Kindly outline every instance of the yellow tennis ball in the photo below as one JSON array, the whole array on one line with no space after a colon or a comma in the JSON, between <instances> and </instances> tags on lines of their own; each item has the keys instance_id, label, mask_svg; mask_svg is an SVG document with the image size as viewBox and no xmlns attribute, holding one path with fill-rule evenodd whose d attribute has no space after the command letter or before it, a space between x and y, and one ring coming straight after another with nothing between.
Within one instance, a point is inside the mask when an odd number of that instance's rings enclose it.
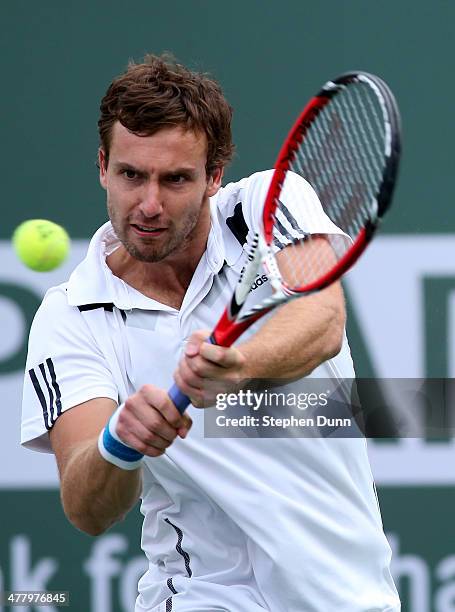
<instances>
[{"instance_id":1,"label":"yellow tennis ball","mask_svg":"<svg viewBox=\"0 0 455 612\"><path fill-rule=\"evenodd\" d=\"M22 262L31 269L36 271L45 272L53 270L63 263L69 253L70 243L69 237L65 229L59 225L48 220L38 219L34 219L25 221L18 226L14 232L13 237L13 244L17 255Z\"/></svg>"}]
</instances>

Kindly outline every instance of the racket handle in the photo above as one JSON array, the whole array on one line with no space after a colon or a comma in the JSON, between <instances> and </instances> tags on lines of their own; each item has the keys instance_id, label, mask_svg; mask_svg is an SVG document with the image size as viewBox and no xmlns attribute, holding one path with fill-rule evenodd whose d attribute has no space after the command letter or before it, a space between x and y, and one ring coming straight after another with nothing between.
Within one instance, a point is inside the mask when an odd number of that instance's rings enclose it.
<instances>
[{"instance_id":1,"label":"racket handle","mask_svg":"<svg viewBox=\"0 0 455 612\"><path fill-rule=\"evenodd\" d=\"M190 403L190 399L183 393L181 391L175 383L174 383L172 387L168 390L168 394L170 398L180 413L182 415ZM216 344L213 334L206 341L212 344Z\"/></svg>"},{"instance_id":2,"label":"racket handle","mask_svg":"<svg viewBox=\"0 0 455 612\"><path fill-rule=\"evenodd\" d=\"M176 384L174 383L172 387L168 390L168 394L170 398L176 407L180 414L183 414L185 410L190 403L190 399L183 393L180 390Z\"/></svg>"}]
</instances>

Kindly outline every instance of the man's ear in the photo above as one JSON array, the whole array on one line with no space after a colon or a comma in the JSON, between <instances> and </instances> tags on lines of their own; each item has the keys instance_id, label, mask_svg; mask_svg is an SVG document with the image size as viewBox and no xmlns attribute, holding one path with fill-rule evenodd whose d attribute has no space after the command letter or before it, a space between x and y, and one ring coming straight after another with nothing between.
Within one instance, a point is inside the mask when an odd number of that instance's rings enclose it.
<instances>
[{"instance_id":1,"label":"man's ear","mask_svg":"<svg viewBox=\"0 0 455 612\"><path fill-rule=\"evenodd\" d=\"M104 150L101 146L98 150L98 158L99 174L99 178L101 186L105 189L107 188L106 171L107 173L107 157Z\"/></svg>"},{"instance_id":2,"label":"man's ear","mask_svg":"<svg viewBox=\"0 0 455 612\"><path fill-rule=\"evenodd\" d=\"M214 196L217 193L221 186L224 172L224 167L219 167L214 169L208 178L207 195L210 197Z\"/></svg>"}]
</instances>

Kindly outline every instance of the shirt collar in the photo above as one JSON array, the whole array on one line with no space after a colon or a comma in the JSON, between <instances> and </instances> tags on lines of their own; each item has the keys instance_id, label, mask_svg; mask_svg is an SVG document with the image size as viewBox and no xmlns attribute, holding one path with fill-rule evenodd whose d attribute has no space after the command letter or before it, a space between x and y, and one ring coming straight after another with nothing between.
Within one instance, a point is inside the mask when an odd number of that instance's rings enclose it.
<instances>
[{"instance_id":1,"label":"shirt collar","mask_svg":"<svg viewBox=\"0 0 455 612\"><path fill-rule=\"evenodd\" d=\"M76 267L69 279L67 287L68 304L78 306L100 303L113 303L118 309L129 310L133 308L171 310L172 308L155 301L130 287L119 278L114 275L106 263L106 257L116 249L120 244L110 221L101 226L95 233L91 239L85 259ZM226 262L230 266L234 266L242 256L243 250L221 217L217 205L217 196L210 198L211 226L208 238L206 251L204 255L207 264L213 273L218 273Z\"/></svg>"},{"instance_id":2,"label":"shirt collar","mask_svg":"<svg viewBox=\"0 0 455 612\"><path fill-rule=\"evenodd\" d=\"M148 303L148 307L135 302L142 302L139 298L140 292L133 293L134 305L132 303L132 293L123 281L113 274L106 263L106 257L120 245L119 241L109 221L99 228L91 239L85 259L76 267L69 279L67 287L67 296L69 305L78 306L100 303L112 303L121 310L128 310L134 307L141 308L150 308L150 299L143 295L144 304Z\"/></svg>"}]
</instances>

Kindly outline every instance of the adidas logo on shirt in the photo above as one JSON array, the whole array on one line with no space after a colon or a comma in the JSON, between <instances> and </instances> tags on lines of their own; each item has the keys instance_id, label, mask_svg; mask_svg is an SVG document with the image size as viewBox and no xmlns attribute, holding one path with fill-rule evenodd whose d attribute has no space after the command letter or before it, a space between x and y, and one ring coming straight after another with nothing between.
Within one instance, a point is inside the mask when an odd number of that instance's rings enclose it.
<instances>
[{"instance_id":1,"label":"adidas logo on shirt","mask_svg":"<svg viewBox=\"0 0 455 612\"><path fill-rule=\"evenodd\" d=\"M268 277L264 274L262 275L258 274L257 273L255 282L251 285L251 290L255 290L256 289L263 284L268 281Z\"/></svg>"}]
</instances>

